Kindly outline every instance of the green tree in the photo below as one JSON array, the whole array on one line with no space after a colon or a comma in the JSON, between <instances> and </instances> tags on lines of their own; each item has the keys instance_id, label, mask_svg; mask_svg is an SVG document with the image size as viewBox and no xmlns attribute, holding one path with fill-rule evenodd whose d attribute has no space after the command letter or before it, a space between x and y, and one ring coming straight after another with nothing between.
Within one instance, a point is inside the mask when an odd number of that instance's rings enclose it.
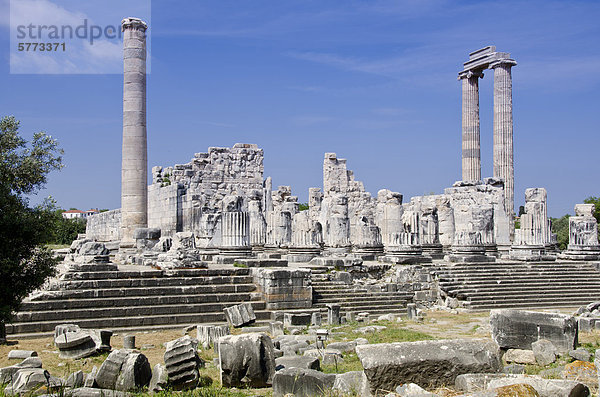
<instances>
[{"instance_id":1,"label":"green tree","mask_svg":"<svg viewBox=\"0 0 600 397\"><path fill-rule=\"evenodd\" d=\"M45 244L51 244L62 245L69 244L76 239L78 234L85 233L86 229L86 219L82 218L67 219L62 216L64 210L58 207L57 203L52 197L48 197L43 204L37 208L42 211L45 218L45 223L52 225L51 231Z\"/></svg>"},{"instance_id":2,"label":"green tree","mask_svg":"<svg viewBox=\"0 0 600 397\"><path fill-rule=\"evenodd\" d=\"M299 203L298 208L299 211L304 211L309 209L309 207L308 203Z\"/></svg>"},{"instance_id":3,"label":"green tree","mask_svg":"<svg viewBox=\"0 0 600 397\"><path fill-rule=\"evenodd\" d=\"M558 248L562 250L566 250L569 240L569 215L565 215L560 218L551 218L552 222L552 232L557 234Z\"/></svg>"},{"instance_id":4,"label":"green tree","mask_svg":"<svg viewBox=\"0 0 600 397\"><path fill-rule=\"evenodd\" d=\"M42 285L46 279L54 273L56 262L51 253L43 244L51 238L53 225L49 212L42 207L30 208L26 195L35 193L46 184L48 172L62 168L62 151L54 139L42 132L34 134L31 143L19 136L19 123L13 116L0 119L0 327L11 318L12 313L17 310L22 300L31 292Z\"/></svg>"}]
</instances>

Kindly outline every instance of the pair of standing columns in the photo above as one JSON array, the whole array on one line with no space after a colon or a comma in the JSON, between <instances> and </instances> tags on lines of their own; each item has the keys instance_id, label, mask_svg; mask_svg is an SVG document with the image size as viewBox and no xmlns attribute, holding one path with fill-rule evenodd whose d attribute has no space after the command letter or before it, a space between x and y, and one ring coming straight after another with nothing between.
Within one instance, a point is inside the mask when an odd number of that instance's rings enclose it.
<instances>
[{"instance_id":1,"label":"pair of standing columns","mask_svg":"<svg viewBox=\"0 0 600 397\"><path fill-rule=\"evenodd\" d=\"M511 215L514 211L514 173L513 148L512 86L511 67L517 64L514 60L505 59L491 63L488 67L494 70L494 120L493 124L494 138L494 177L503 178L505 185L505 210ZM483 77L482 70L471 70L459 73L459 77L462 81L462 181L481 181L480 132L479 101L479 91L478 80Z\"/></svg>"}]
</instances>

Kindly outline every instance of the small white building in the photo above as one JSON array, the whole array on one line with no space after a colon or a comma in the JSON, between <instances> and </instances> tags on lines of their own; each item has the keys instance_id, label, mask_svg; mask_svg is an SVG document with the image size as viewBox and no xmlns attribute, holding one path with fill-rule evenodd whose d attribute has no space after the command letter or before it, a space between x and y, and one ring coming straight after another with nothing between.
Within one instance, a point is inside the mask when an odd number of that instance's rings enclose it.
<instances>
[{"instance_id":1,"label":"small white building","mask_svg":"<svg viewBox=\"0 0 600 397\"><path fill-rule=\"evenodd\" d=\"M100 212L98 208L94 209L90 209L85 212L85 215L86 217L94 215L100 213Z\"/></svg>"},{"instance_id":2,"label":"small white building","mask_svg":"<svg viewBox=\"0 0 600 397\"><path fill-rule=\"evenodd\" d=\"M68 210L63 212L62 214L63 218L69 219L73 219L86 218L87 214L83 211L75 209L76 210Z\"/></svg>"}]
</instances>

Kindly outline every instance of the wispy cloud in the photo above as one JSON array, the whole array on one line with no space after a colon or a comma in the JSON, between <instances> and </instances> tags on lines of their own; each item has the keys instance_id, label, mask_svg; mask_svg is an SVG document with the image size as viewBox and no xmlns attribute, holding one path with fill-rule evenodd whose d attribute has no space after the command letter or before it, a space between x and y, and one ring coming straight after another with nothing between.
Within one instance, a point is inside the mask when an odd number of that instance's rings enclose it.
<instances>
[{"instance_id":1,"label":"wispy cloud","mask_svg":"<svg viewBox=\"0 0 600 397\"><path fill-rule=\"evenodd\" d=\"M11 0L10 5L10 27L11 49L10 59L11 73L26 74L69 74L122 73L122 44L118 34L122 17L120 13L117 0L105 0L103 9L94 4L69 0ZM54 42L58 44L65 43L58 50L50 51L29 50L25 51L17 51L17 42ZM27 33L25 38L19 37L18 26L25 26L21 31ZM50 36L52 26L58 38ZM93 33L95 39L90 39ZM144 3L138 1L138 5Z\"/></svg>"},{"instance_id":2,"label":"wispy cloud","mask_svg":"<svg viewBox=\"0 0 600 397\"><path fill-rule=\"evenodd\" d=\"M310 115L304 116L297 116L292 118L291 120L293 124L304 126L309 126L328 123L336 119L330 116Z\"/></svg>"}]
</instances>

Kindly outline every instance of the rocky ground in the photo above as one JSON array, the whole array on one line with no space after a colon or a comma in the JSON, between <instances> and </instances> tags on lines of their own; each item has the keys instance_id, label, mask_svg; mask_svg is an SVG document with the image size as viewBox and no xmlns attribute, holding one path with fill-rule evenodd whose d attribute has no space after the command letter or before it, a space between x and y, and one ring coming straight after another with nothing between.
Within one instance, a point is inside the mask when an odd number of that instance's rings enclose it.
<instances>
[{"instance_id":1,"label":"rocky ground","mask_svg":"<svg viewBox=\"0 0 600 397\"><path fill-rule=\"evenodd\" d=\"M476 338L490 338L489 312L471 313L428 310L421 321L409 321L405 319L392 319L348 324L329 328L330 334L327 344L361 340L369 344L437 339ZM36 351L43 364L43 368L50 372L52 376L66 379L70 373L80 370L88 374L94 366L98 367L106 360L108 353L77 360L59 358L58 349L54 346L52 337L31 339L10 340L8 345L0 346L0 368L18 364L19 360L8 360L8 353L14 349ZM199 348L198 354L205 363L204 368L200 369L201 384L212 385L203 395L246 395L267 396L273 393L272 388L260 389L235 389L221 390L218 367L214 361L217 355L213 349L205 349ZM151 367L164 363L165 344L184 335L185 329L162 331L149 331L126 334L135 336L137 349L147 357ZM531 363L523 366L526 374L540 374L549 379L562 378L565 370L575 371L575 379L592 366L593 356L586 357L589 364L581 364L576 368L568 363L575 360L571 357L561 356L556 362L543 366ZM343 373L351 371L362 371L362 365L355 351L350 349L338 360L321 363L321 371L326 374ZM592 355L600 345L600 331L580 333L579 338L581 347ZM462 394L456 391L453 384L432 387L430 391L442 396L452 396ZM123 348L123 334L114 333L111 342L113 350ZM591 376L585 381L593 393L597 395L597 377ZM187 334L195 338L196 330L188 330ZM575 309L563 309L563 313L573 313ZM307 342L317 337L308 333ZM240 334L241 330L233 329L231 334Z\"/></svg>"}]
</instances>

